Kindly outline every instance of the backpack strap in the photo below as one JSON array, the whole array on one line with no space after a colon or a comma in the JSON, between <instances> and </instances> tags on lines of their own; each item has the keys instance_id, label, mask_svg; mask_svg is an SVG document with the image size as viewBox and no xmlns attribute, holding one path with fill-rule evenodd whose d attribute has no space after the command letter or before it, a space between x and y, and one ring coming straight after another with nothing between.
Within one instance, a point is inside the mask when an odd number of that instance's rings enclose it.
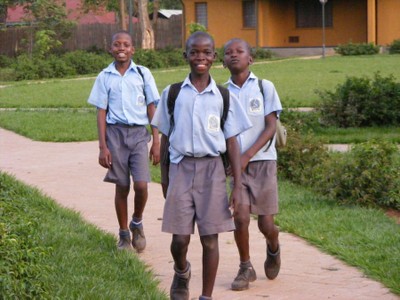
<instances>
[{"instance_id":1,"label":"backpack strap","mask_svg":"<svg viewBox=\"0 0 400 300\"><path fill-rule=\"evenodd\" d=\"M174 126L174 114L175 102L180 91L183 83L183 82L184 81L172 84L171 85L168 94L167 100L167 104L168 112L170 116L170 130L168 136L170 135Z\"/></svg>"},{"instance_id":2,"label":"backpack strap","mask_svg":"<svg viewBox=\"0 0 400 300\"><path fill-rule=\"evenodd\" d=\"M148 98L146 97L145 86L145 82L144 75L140 67L138 65L136 68L143 81L143 93L145 98Z\"/></svg>"},{"instance_id":3,"label":"backpack strap","mask_svg":"<svg viewBox=\"0 0 400 300\"><path fill-rule=\"evenodd\" d=\"M221 128L223 131L225 122L226 121L229 109L230 102L230 94L228 89L222 86L218 85L217 86L223 98L223 113L221 119Z\"/></svg>"},{"instance_id":4,"label":"backpack strap","mask_svg":"<svg viewBox=\"0 0 400 300\"><path fill-rule=\"evenodd\" d=\"M262 82L262 79L258 79L258 83L260 91L263 97L263 101L265 96L264 94L264 90ZM271 138L268 143L268 145L266 149L265 148L264 152L267 152L271 146L272 144L273 138Z\"/></svg>"}]
</instances>

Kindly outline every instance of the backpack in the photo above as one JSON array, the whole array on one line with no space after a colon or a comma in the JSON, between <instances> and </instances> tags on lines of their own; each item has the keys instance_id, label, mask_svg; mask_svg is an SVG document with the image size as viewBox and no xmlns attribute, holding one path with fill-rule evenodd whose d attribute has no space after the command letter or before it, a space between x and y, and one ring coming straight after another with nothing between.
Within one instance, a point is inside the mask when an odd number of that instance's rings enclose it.
<instances>
[{"instance_id":1,"label":"backpack","mask_svg":"<svg viewBox=\"0 0 400 300\"><path fill-rule=\"evenodd\" d=\"M280 121L280 119L277 119L276 124L276 147L278 148L282 148L286 146L287 135L287 131ZM261 94L262 94L263 98L264 98L264 90L261 79L259 79L258 82ZM273 139L270 139L269 144L265 151L266 151L270 148Z\"/></svg>"},{"instance_id":2,"label":"backpack","mask_svg":"<svg viewBox=\"0 0 400 300\"><path fill-rule=\"evenodd\" d=\"M165 148L164 154L161 160L161 176L167 180L168 176L168 170L170 162L169 151L169 138L171 134L174 127L174 113L175 103L178 95L181 89L183 82L184 81L172 84L171 85L168 94L167 100L167 104L168 112L170 116L170 128L168 133L167 142ZM227 118L229 107L230 94L228 89L219 85L217 85L223 99L223 110L220 125L222 131ZM227 152L220 154L226 171L229 165L229 161L228 157ZM166 193L168 185L165 181L162 185L164 197L166 197Z\"/></svg>"}]
</instances>

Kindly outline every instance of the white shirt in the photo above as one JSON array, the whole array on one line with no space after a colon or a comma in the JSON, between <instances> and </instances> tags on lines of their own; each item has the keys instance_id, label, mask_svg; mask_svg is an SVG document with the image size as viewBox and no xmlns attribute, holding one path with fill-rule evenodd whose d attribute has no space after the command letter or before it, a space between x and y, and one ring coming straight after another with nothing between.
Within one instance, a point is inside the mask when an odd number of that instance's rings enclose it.
<instances>
[{"instance_id":1,"label":"white shirt","mask_svg":"<svg viewBox=\"0 0 400 300\"><path fill-rule=\"evenodd\" d=\"M212 156L218 156L222 153L226 153L226 139L235 136L251 127L251 124L239 102L235 96L231 94L229 108L223 131L221 130L220 123L223 110L223 98L213 78L205 90L199 93L187 77L183 83L179 94L176 99L174 111L174 128L169 138L170 142L170 159L172 163L178 163L185 156L197 157ZM152 121L152 125L158 127L159 131L168 136L170 128L170 116L168 112L167 101L170 85L163 92L154 117Z\"/></svg>"},{"instance_id":2,"label":"white shirt","mask_svg":"<svg viewBox=\"0 0 400 300\"><path fill-rule=\"evenodd\" d=\"M241 149L241 153L243 153L251 147L265 128L265 116L275 111L278 117L282 110L282 106L278 95L273 83L263 78L262 83L264 90L264 99L261 93L258 82L258 78L251 72L249 76L241 88L233 83L230 78L227 83L229 91L238 97L240 103L246 112L253 126L252 128L238 135L238 141ZM275 146L275 135L271 145L266 152L266 150L269 144L269 141L252 157L250 161L267 160L277 160L277 154Z\"/></svg>"}]
</instances>

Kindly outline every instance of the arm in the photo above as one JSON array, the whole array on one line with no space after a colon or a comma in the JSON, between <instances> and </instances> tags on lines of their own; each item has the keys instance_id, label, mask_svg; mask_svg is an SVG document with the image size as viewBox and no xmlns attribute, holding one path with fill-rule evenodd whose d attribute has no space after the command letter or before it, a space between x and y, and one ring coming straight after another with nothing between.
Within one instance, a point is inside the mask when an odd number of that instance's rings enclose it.
<instances>
[{"instance_id":1,"label":"arm","mask_svg":"<svg viewBox=\"0 0 400 300\"><path fill-rule=\"evenodd\" d=\"M242 154L241 159L241 167L243 171L247 166L251 158L271 139L272 139L276 131L276 121L277 119L276 114L277 113L273 112L265 116L265 128L259 136L255 142L247 151Z\"/></svg>"},{"instance_id":2,"label":"arm","mask_svg":"<svg viewBox=\"0 0 400 300\"><path fill-rule=\"evenodd\" d=\"M106 110L98 108L97 111L97 125L98 129L99 149L99 164L105 168L111 168L112 160L111 154L107 146L106 139Z\"/></svg>"},{"instance_id":3,"label":"arm","mask_svg":"<svg viewBox=\"0 0 400 300\"><path fill-rule=\"evenodd\" d=\"M241 196L241 175L240 154L240 150L239 145L235 136L232 137L227 139L227 150L231 168L231 172L234 181L233 188L232 192L230 196L230 204L233 209L233 213L235 213L235 204Z\"/></svg>"},{"instance_id":4,"label":"arm","mask_svg":"<svg viewBox=\"0 0 400 300\"><path fill-rule=\"evenodd\" d=\"M157 165L160 161L160 147L159 132L157 128L153 126L151 126L152 136L153 141L150 149L149 158L153 161L153 165ZM147 106L147 113L149 120L150 124L152 120L156 109L154 103L152 103Z\"/></svg>"}]
</instances>

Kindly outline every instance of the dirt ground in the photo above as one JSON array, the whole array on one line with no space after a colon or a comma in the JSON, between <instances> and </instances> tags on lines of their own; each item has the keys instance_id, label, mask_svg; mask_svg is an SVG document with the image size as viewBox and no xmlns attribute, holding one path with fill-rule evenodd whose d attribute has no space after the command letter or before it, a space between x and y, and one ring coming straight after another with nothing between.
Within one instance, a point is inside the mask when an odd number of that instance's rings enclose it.
<instances>
[{"instance_id":1,"label":"dirt ground","mask_svg":"<svg viewBox=\"0 0 400 300\"><path fill-rule=\"evenodd\" d=\"M265 258L265 241L257 227L256 221L252 221L250 242L252 259L258 278L251 286L249 290L236 292L230 290L230 285L238 270L238 256L232 233L220 234L220 263L213 295L214 299L228 300L245 299L305 299L309 300L334 299L380 299L389 300L400 299L381 284L368 278L357 269L346 264L312 246L302 239L289 233L281 232L280 237L282 260L282 267L278 278L272 281L267 280L262 268ZM98 148L97 142L67 143L51 143L35 142L0 128L0 170L10 174L29 185L36 187L64 207L80 212L85 220L96 225L102 230L117 235L118 226L114 210L113 199L114 189L112 185L102 182L104 171L97 163ZM149 184L149 198L144 217L144 228L147 239L147 249L138 257L151 268L160 282L160 288L168 292L173 276L173 263L169 250L171 235L161 232L161 220L164 198L163 200L160 184L153 183ZM188 257L192 266L192 278L190 284L191 299L197 299L201 292L201 248L198 234L192 236Z\"/></svg>"}]
</instances>

